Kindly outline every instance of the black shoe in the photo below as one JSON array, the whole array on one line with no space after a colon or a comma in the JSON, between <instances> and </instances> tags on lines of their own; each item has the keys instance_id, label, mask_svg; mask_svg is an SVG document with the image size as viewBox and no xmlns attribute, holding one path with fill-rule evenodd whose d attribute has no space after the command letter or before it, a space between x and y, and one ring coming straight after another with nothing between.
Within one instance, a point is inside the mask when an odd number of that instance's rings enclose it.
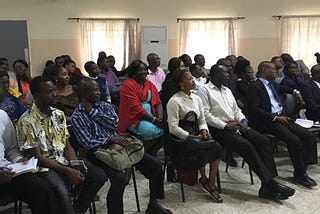
<instances>
[{"instance_id":1,"label":"black shoe","mask_svg":"<svg viewBox=\"0 0 320 214\"><path fill-rule=\"evenodd\" d=\"M284 200L288 199L288 198L277 192L273 192L272 190L265 187L261 187L259 190L259 197L262 198L272 200Z\"/></svg>"},{"instance_id":2,"label":"black shoe","mask_svg":"<svg viewBox=\"0 0 320 214\"><path fill-rule=\"evenodd\" d=\"M148 207L146 211L146 214L172 214L172 212L168 209L164 208L164 207L157 203L157 204L150 205L149 203Z\"/></svg>"},{"instance_id":3,"label":"black shoe","mask_svg":"<svg viewBox=\"0 0 320 214\"><path fill-rule=\"evenodd\" d=\"M317 184L315 180L314 180L306 174L302 174L304 175L294 175L293 180L297 183L309 188L314 187L312 186L317 186Z\"/></svg>"},{"instance_id":4,"label":"black shoe","mask_svg":"<svg viewBox=\"0 0 320 214\"><path fill-rule=\"evenodd\" d=\"M274 180L273 180L269 183L271 183L270 186L274 192L279 193L285 197L288 198L294 195L295 193L295 189L289 187L279 183Z\"/></svg>"}]
</instances>

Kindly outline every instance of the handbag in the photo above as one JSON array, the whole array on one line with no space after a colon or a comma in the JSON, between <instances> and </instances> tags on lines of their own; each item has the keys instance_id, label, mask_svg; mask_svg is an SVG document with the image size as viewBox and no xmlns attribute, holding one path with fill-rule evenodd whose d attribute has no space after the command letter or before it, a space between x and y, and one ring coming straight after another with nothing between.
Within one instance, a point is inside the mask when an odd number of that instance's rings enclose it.
<instances>
[{"instance_id":1,"label":"handbag","mask_svg":"<svg viewBox=\"0 0 320 214\"><path fill-rule=\"evenodd\" d=\"M193 135L198 135L200 131L199 130L197 119L197 114L193 111L189 111L182 120L179 121L179 127L180 127L186 131Z\"/></svg>"},{"instance_id":2,"label":"handbag","mask_svg":"<svg viewBox=\"0 0 320 214\"><path fill-rule=\"evenodd\" d=\"M130 142L131 146L129 149L117 144L113 144L109 146L106 148L98 148L94 153L97 159L98 159L110 167L117 170L123 170L127 168L129 168L133 165L139 162L143 157L144 153L144 149L143 142L137 138L131 135L127 134L119 136L123 136Z\"/></svg>"}]
</instances>

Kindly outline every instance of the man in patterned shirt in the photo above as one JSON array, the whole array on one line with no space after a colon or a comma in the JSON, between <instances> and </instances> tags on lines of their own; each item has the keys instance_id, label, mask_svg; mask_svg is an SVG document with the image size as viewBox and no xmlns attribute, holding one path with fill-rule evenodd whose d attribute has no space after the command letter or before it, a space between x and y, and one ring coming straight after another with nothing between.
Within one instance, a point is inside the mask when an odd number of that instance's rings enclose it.
<instances>
[{"instance_id":1,"label":"man in patterned shirt","mask_svg":"<svg viewBox=\"0 0 320 214\"><path fill-rule=\"evenodd\" d=\"M78 212L85 212L93 198L104 183L106 178L103 171L85 160L85 163L88 169L87 173L80 165L73 167L70 166L70 161L77 160L76 155L68 140L69 136L66 123L66 119L63 112L50 106L56 102L56 99L54 84L48 79L41 76L33 78L30 84L30 89L35 101L30 110L24 113L19 120L17 125L18 141L20 145L20 149L26 150L27 153L38 158L38 163L41 172L36 174L46 180L53 187L58 199L58 207L61 213L71 214ZM82 190L72 207L69 191L69 183L77 185L82 184Z\"/></svg>"}]
</instances>

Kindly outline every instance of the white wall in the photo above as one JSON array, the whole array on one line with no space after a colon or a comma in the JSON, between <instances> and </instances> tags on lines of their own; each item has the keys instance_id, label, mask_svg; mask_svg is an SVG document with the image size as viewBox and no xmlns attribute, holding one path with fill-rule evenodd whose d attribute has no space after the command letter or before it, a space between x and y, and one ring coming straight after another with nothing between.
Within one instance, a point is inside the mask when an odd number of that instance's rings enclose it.
<instances>
[{"instance_id":1,"label":"white wall","mask_svg":"<svg viewBox=\"0 0 320 214\"><path fill-rule=\"evenodd\" d=\"M250 59L255 67L260 61L269 59L274 55L279 54L278 45L278 36L277 23L279 22L270 16L275 15L306 14L320 14L320 5L318 0L271 0L267 1L255 0L231 0L227 1L215 0L163 0L159 1L151 0L117 0L117 1L105 0L1 0L0 7L0 20L9 20L26 19L28 22L33 75L41 73L44 62L48 59L53 59L56 55L65 54L70 54L76 61L79 60L79 23L67 20L68 17L129 17L140 18L140 25L163 25L168 26L169 48L169 57L177 55L178 24L175 18L182 17L209 17L232 16L245 16L246 20L240 20L239 45L239 55L242 55ZM78 66L82 69L82 64Z\"/></svg>"}]
</instances>

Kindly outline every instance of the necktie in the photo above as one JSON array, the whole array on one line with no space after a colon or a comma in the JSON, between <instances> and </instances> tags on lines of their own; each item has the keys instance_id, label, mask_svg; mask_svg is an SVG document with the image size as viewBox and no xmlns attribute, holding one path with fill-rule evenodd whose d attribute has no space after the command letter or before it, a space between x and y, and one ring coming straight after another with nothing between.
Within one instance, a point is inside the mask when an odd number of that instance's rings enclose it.
<instances>
[{"instance_id":1,"label":"necktie","mask_svg":"<svg viewBox=\"0 0 320 214\"><path fill-rule=\"evenodd\" d=\"M272 92L275 98L279 103L280 105L280 99L272 83L270 82L269 81L268 85Z\"/></svg>"}]
</instances>

